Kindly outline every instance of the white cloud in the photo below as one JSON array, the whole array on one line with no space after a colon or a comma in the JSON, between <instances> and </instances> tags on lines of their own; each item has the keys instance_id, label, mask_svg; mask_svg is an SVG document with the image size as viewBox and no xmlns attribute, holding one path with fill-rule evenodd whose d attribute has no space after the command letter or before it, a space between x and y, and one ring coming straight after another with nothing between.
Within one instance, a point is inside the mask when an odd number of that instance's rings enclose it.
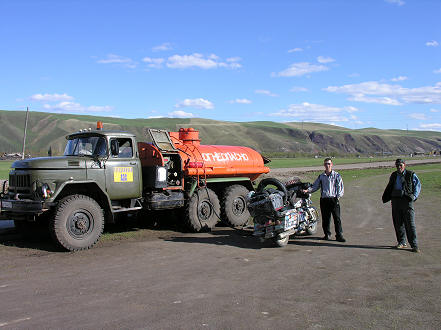
<instances>
[{"instance_id":1,"label":"white cloud","mask_svg":"<svg viewBox=\"0 0 441 330\"><path fill-rule=\"evenodd\" d=\"M56 94L35 94L30 97L30 99L33 101L44 102L52 102L65 101L69 101L74 99L73 97L66 94L67 93L62 94L58 94L54 93Z\"/></svg>"},{"instance_id":2,"label":"white cloud","mask_svg":"<svg viewBox=\"0 0 441 330\"><path fill-rule=\"evenodd\" d=\"M164 43L160 45L152 47L152 51L155 52L163 51L172 50L172 46L171 43L167 42L165 43Z\"/></svg>"},{"instance_id":3,"label":"white cloud","mask_svg":"<svg viewBox=\"0 0 441 330\"><path fill-rule=\"evenodd\" d=\"M97 106L93 105L89 106L85 106L73 101L75 98L65 93L63 94L55 94L35 94L30 97L31 100L39 102L45 102L42 107L46 110L51 112L66 113L80 113L109 112L113 110L113 106Z\"/></svg>"},{"instance_id":4,"label":"white cloud","mask_svg":"<svg viewBox=\"0 0 441 330\"><path fill-rule=\"evenodd\" d=\"M392 78L391 81L395 82L408 80L408 77L404 76L397 76L399 77Z\"/></svg>"},{"instance_id":5,"label":"white cloud","mask_svg":"<svg viewBox=\"0 0 441 330\"><path fill-rule=\"evenodd\" d=\"M394 106L403 105L399 101L393 98L387 97L366 97L365 95L361 94L355 94L347 100L358 102L371 103L375 103L387 105L396 105Z\"/></svg>"},{"instance_id":6,"label":"white cloud","mask_svg":"<svg viewBox=\"0 0 441 330\"><path fill-rule=\"evenodd\" d=\"M408 117L413 119L420 120L425 120L430 119L423 113L412 113L408 115Z\"/></svg>"},{"instance_id":7,"label":"white cloud","mask_svg":"<svg viewBox=\"0 0 441 330\"><path fill-rule=\"evenodd\" d=\"M291 92L308 92L309 90L307 88L298 86L295 86L291 88L290 91Z\"/></svg>"},{"instance_id":8,"label":"white cloud","mask_svg":"<svg viewBox=\"0 0 441 330\"><path fill-rule=\"evenodd\" d=\"M226 67L228 67L232 69L238 69L242 67L243 66L239 63L238 62L242 60L240 57L229 57L231 58L227 58L226 61L227 62ZM221 63L220 66L225 66L225 64L223 63Z\"/></svg>"},{"instance_id":9,"label":"white cloud","mask_svg":"<svg viewBox=\"0 0 441 330\"><path fill-rule=\"evenodd\" d=\"M228 102L233 104L235 103L240 104L251 104L252 102L251 100L243 98L244 99L239 99L231 100Z\"/></svg>"},{"instance_id":10,"label":"white cloud","mask_svg":"<svg viewBox=\"0 0 441 330\"><path fill-rule=\"evenodd\" d=\"M169 113L168 116L171 118L191 118L195 116L191 113L189 113L179 110Z\"/></svg>"},{"instance_id":11,"label":"white cloud","mask_svg":"<svg viewBox=\"0 0 441 330\"><path fill-rule=\"evenodd\" d=\"M147 63L147 68L161 69L165 64L168 68L177 69L195 68L208 69L224 68L233 69L238 69L242 67L242 63L238 63L242 60L240 57L229 57L223 62L218 55L212 54L206 56L196 53L189 55L178 55L178 54L165 58L157 57L155 58L147 56L142 59L142 62ZM108 54L107 58L98 60L97 63L104 64L115 64L134 69L137 67L138 63L130 58L119 56L120 55ZM169 44L167 43L162 45L154 47L156 51L165 50Z\"/></svg>"},{"instance_id":12,"label":"white cloud","mask_svg":"<svg viewBox=\"0 0 441 330\"><path fill-rule=\"evenodd\" d=\"M330 57L321 56L317 57L317 59L318 62L323 64L328 63L335 62L335 59L334 59Z\"/></svg>"},{"instance_id":13,"label":"white cloud","mask_svg":"<svg viewBox=\"0 0 441 330\"><path fill-rule=\"evenodd\" d=\"M182 108L189 107L199 109L208 109L206 110L214 109L214 107L213 103L205 99L201 98L197 98L195 99L186 99L180 102L175 105L176 108Z\"/></svg>"},{"instance_id":14,"label":"white cloud","mask_svg":"<svg viewBox=\"0 0 441 330\"><path fill-rule=\"evenodd\" d=\"M441 74L441 68L439 69L432 71L437 74Z\"/></svg>"},{"instance_id":15,"label":"white cloud","mask_svg":"<svg viewBox=\"0 0 441 330\"><path fill-rule=\"evenodd\" d=\"M292 120L300 121L303 120L328 123L333 122L343 122L356 121L357 117L351 113L358 111L358 109L354 107L332 107L324 105L317 104L313 104L306 102L299 104L293 104L289 105L287 109L282 109L277 112L269 114L273 117L287 117L292 118Z\"/></svg>"},{"instance_id":16,"label":"white cloud","mask_svg":"<svg viewBox=\"0 0 441 330\"><path fill-rule=\"evenodd\" d=\"M429 47L437 47L439 44L437 41L434 40L430 41L426 42L426 43L425 45Z\"/></svg>"},{"instance_id":17,"label":"white cloud","mask_svg":"<svg viewBox=\"0 0 441 330\"><path fill-rule=\"evenodd\" d=\"M348 99L352 101L371 103L375 103L391 105L399 105L411 103L424 104L441 104L441 82L436 83L434 86L426 86L415 88L406 88L399 85L394 85L381 83L374 81L370 81L357 84L351 84L340 86L330 86L324 89L325 91L349 95Z\"/></svg>"},{"instance_id":18,"label":"white cloud","mask_svg":"<svg viewBox=\"0 0 441 330\"><path fill-rule=\"evenodd\" d=\"M440 110L436 109L433 108L429 110L430 112L435 113L440 112L438 111Z\"/></svg>"},{"instance_id":19,"label":"white cloud","mask_svg":"<svg viewBox=\"0 0 441 330\"><path fill-rule=\"evenodd\" d=\"M302 76L310 73L323 71L327 71L328 69L326 66L322 65L311 64L307 62L301 62L292 64L286 69L277 73L273 73L272 76L283 77L287 77Z\"/></svg>"},{"instance_id":20,"label":"white cloud","mask_svg":"<svg viewBox=\"0 0 441 330\"><path fill-rule=\"evenodd\" d=\"M401 6L405 4L406 3L402 0L384 0L387 2L393 4L397 4L395 5Z\"/></svg>"},{"instance_id":21,"label":"white cloud","mask_svg":"<svg viewBox=\"0 0 441 330\"><path fill-rule=\"evenodd\" d=\"M273 97L277 97L278 95L268 90L255 90L256 95L257 94L261 94Z\"/></svg>"},{"instance_id":22,"label":"white cloud","mask_svg":"<svg viewBox=\"0 0 441 330\"><path fill-rule=\"evenodd\" d=\"M421 123L420 128L430 130L441 130L441 123L433 123L431 124L422 124Z\"/></svg>"},{"instance_id":23,"label":"white cloud","mask_svg":"<svg viewBox=\"0 0 441 330\"><path fill-rule=\"evenodd\" d=\"M145 57L141 60L146 63L147 63L147 66L151 68L157 68L157 69L161 68L165 60L162 58L155 58Z\"/></svg>"},{"instance_id":24,"label":"white cloud","mask_svg":"<svg viewBox=\"0 0 441 330\"><path fill-rule=\"evenodd\" d=\"M241 58L235 57L228 58L226 62L222 62L218 56L214 54L205 57L204 55L195 53L191 55L174 55L169 57L166 64L170 68L184 69L187 68L196 67L204 69L213 69L223 67L233 69L237 69L243 66L238 62Z\"/></svg>"},{"instance_id":25,"label":"white cloud","mask_svg":"<svg viewBox=\"0 0 441 330\"><path fill-rule=\"evenodd\" d=\"M359 111L358 108L351 106L345 106L347 107L342 108L346 111L350 113L356 112ZM354 117L355 119L355 116Z\"/></svg>"},{"instance_id":26,"label":"white cloud","mask_svg":"<svg viewBox=\"0 0 441 330\"><path fill-rule=\"evenodd\" d=\"M231 62L229 63L233 62L237 62L243 60L239 57L229 57L231 58L227 58L226 61L227 62Z\"/></svg>"},{"instance_id":27,"label":"white cloud","mask_svg":"<svg viewBox=\"0 0 441 330\"><path fill-rule=\"evenodd\" d=\"M303 48L297 48L299 47L288 50L288 53L299 52L303 51Z\"/></svg>"},{"instance_id":28,"label":"white cloud","mask_svg":"<svg viewBox=\"0 0 441 330\"><path fill-rule=\"evenodd\" d=\"M129 58L113 54L108 54L106 59L102 59L97 61L97 63L104 64L118 64L128 68L136 68L137 64L136 62Z\"/></svg>"},{"instance_id":29,"label":"white cloud","mask_svg":"<svg viewBox=\"0 0 441 330\"><path fill-rule=\"evenodd\" d=\"M113 110L113 106L84 106L78 103L74 102L64 101L54 105L48 104L44 104L43 107L45 110L66 113L79 112L79 113L102 112L109 112Z\"/></svg>"}]
</instances>

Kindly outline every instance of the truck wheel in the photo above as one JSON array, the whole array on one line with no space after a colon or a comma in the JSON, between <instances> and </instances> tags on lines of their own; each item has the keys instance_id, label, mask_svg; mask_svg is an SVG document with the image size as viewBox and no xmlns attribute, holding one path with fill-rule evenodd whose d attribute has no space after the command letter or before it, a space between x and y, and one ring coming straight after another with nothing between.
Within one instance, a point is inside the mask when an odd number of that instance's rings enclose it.
<instances>
[{"instance_id":1,"label":"truck wheel","mask_svg":"<svg viewBox=\"0 0 441 330\"><path fill-rule=\"evenodd\" d=\"M210 189L206 187L196 190L190 199L187 208L187 223L192 230L196 232L204 230L211 230L216 224L219 220L220 212L220 207L219 200L216 194Z\"/></svg>"},{"instance_id":2,"label":"truck wheel","mask_svg":"<svg viewBox=\"0 0 441 330\"><path fill-rule=\"evenodd\" d=\"M230 225L235 226L242 226L246 224L250 216L250 214L247 208L246 198L249 192L248 189L241 185L233 185L226 188L223 195L222 202L222 219Z\"/></svg>"},{"instance_id":3,"label":"truck wheel","mask_svg":"<svg viewBox=\"0 0 441 330\"><path fill-rule=\"evenodd\" d=\"M96 201L89 197L84 195L73 195L66 197L60 201L56 209L55 214L50 223L50 229L52 237L60 246L69 251L77 251L91 248L98 240L103 232L104 224L104 218L103 211Z\"/></svg>"},{"instance_id":4,"label":"truck wheel","mask_svg":"<svg viewBox=\"0 0 441 330\"><path fill-rule=\"evenodd\" d=\"M308 235L312 235L316 234L317 230L318 219L319 217L317 209L314 207L312 206L308 208L309 214L310 212L310 217L309 221L311 224L307 229L306 227L306 232Z\"/></svg>"}]
</instances>

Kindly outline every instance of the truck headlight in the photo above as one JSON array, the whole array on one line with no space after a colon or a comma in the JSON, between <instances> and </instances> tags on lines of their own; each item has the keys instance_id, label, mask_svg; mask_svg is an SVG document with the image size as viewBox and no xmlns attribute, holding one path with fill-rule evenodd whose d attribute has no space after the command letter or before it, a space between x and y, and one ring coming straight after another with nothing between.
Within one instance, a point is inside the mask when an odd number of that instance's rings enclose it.
<instances>
[{"instance_id":1,"label":"truck headlight","mask_svg":"<svg viewBox=\"0 0 441 330\"><path fill-rule=\"evenodd\" d=\"M42 195L44 198L48 198L51 197L52 193L52 192L48 184L44 183L41 187Z\"/></svg>"}]
</instances>

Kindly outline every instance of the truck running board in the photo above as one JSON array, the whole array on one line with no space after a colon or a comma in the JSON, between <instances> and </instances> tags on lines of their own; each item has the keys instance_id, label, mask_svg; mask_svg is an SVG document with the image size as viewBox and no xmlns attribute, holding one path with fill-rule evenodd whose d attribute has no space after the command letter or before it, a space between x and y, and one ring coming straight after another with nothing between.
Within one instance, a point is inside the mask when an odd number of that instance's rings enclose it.
<instances>
[{"instance_id":1,"label":"truck running board","mask_svg":"<svg viewBox=\"0 0 441 330\"><path fill-rule=\"evenodd\" d=\"M117 207L112 207L112 212L115 213L123 212L134 211L142 209L142 206L140 206L136 207L125 208Z\"/></svg>"},{"instance_id":2,"label":"truck running board","mask_svg":"<svg viewBox=\"0 0 441 330\"><path fill-rule=\"evenodd\" d=\"M113 205L112 208L112 213L128 212L133 211L141 210L143 207L139 199L132 199L130 205L130 207L123 207L119 205Z\"/></svg>"}]
</instances>

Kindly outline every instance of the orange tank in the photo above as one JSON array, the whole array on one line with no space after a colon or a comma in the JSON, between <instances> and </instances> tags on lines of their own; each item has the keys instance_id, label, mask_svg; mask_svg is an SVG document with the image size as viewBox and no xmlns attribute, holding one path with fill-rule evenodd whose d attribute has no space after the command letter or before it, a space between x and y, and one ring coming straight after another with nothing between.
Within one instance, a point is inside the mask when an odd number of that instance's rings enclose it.
<instances>
[{"instance_id":1,"label":"orange tank","mask_svg":"<svg viewBox=\"0 0 441 330\"><path fill-rule=\"evenodd\" d=\"M199 132L191 128L182 128L177 132L170 132L169 134L175 146L180 152L183 166L182 166L185 176L227 177L248 177L252 180L256 179L262 174L267 173L271 170L264 165L264 160L261 154L251 148L238 146L212 145L200 145Z\"/></svg>"}]
</instances>

